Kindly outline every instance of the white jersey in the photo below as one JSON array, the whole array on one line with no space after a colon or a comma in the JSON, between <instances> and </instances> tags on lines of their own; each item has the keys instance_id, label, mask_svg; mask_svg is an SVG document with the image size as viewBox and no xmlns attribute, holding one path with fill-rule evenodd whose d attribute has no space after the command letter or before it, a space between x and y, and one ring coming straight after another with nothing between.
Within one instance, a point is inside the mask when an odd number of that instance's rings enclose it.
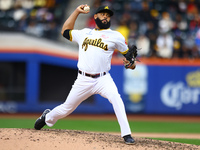
<instances>
[{"instance_id":1,"label":"white jersey","mask_svg":"<svg viewBox=\"0 0 200 150\"><path fill-rule=\"evenodd\" d=\"M112 78L109 72L111 68L111 61L113 53L116 49L122 54L127 54L128 48L125 39L120 32L109 29L98 30L94 29L85 28L81 30L71 30L67 29L63 32L64 29L69 27L69 23L72 19L72 23L70 26L75 22L77 16L78 16L77 12L81 13L83 11L79 11L77 8L69 18L71 18L65 22L63 26L62 33L65 38L71 41L78 43L79 47L78 67L79 71L78 70L77 78L74 83L64 103L59 105L49 112L45 111L42 115L43 118L38 118L34 126L36 130L37 129L41 129L45 125L52 127L58 120L67 116L73 112L82 102L91 96L98 94L107 99L112 105L120 127L121 133L121 137L124 137L124 141L128 144L133 144L134 142L131 136L131 131L126 114L125 107L122 99L118 91L117 87ZM98 8L98 12L103 10L107 13L113 14L113 13L108 6L102 6ZM81 8L86 5L80 5L79 8ZM105 14L101 14L102 16Z\"/></svg>"},{"instance_id":2,"label":"white jersey","mask_svg":"<svg viewBox=\"0 0 200 150\"><path fill-rule=\"evenodd\" d=\"M78 106L80 104L89 97L95 94L98 94L105 98L107 98L112 105L121 129L121 136L123 137L126 135L131 135L131 131L126 114L124 104L119 93L117 88L109 72L111 65L111 58L113 53L115 49L118 49L122 54L127 53L128 46L125 44L125 40L123 36L118 32L110 30L111 29L96 31L98 30L84 29L82 30L70 30L69 35L70 40L77 42L79 45L79 56L78 67L83 73L78 72L77 78L74 83L65 102L62 104L56 107L48 113L45 117L45 123L51 128L57 121L57 120L65 117L72 113ZM103 76L94 77L85 75L86 73L91 74L100 74ZM101 74L102 72L106 72L106 74ZM41 126L39 123L39 127Z\"/></svg>"},{"instance_id":3,"label":"white jersey","mask_svg":"<svg viewBox=\"0 0 200 150\"><path fill-rule=\"evenodd\" d=\"M78 67L81 71L92 74L95 74L103 72L107 72L110 70L111 66L111 60L113 53L115 49L119 50L119 52L123 54L127 53L128 47L126 43L125 39L122 35L122 34L116 31L111 30L111 29L100 30L85 28L81 30L71 30L70 33L70 41L73 41L78 43L79 47L79 52Z\"/></svg>"}]
</instances>

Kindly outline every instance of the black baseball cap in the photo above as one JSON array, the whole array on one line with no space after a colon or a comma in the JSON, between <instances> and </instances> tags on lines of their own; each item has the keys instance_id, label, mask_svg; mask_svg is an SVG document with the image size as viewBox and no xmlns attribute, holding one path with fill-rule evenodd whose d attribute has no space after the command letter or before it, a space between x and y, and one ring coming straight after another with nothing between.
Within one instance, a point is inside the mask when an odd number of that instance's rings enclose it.
<instances>
[{"instance_id":1,"label":"black baseball cap","mask_svg":"<svg viewBox=\"0 0 200 150\"><path fill-rule=\"evenodd\" d=\"M114 13L113 12L108 6L100 6L95 13L96 14L102 12L106 12L110 14L110 16L113 16Z\"/></svg>"}]
</instances>

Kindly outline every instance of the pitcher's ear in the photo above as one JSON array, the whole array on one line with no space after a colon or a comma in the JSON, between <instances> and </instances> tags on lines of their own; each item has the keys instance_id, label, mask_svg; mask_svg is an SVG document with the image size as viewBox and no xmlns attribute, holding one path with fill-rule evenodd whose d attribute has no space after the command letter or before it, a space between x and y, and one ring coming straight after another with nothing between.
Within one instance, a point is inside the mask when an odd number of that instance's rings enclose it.
<instances>
[{"instance_id":1,"label":"pitcher's ear","mask_svg":"<svg viewBox=\"0 0 200 150\"><path fill-rule=\"evenodd\" d=\"M97 19L97 14L94 14L94 19Z\"/></svg>"}]
</instances>

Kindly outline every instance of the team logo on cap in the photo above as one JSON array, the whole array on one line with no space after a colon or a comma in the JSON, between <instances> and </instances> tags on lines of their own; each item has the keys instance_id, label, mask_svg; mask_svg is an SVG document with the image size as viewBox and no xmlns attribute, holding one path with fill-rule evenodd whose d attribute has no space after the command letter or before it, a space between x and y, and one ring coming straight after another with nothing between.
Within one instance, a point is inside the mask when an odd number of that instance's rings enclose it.
<instances>
[{"instance_id":1,"label":"team logo on cap","mask_svg":"<svg viewBox=\"0 0 200 150\"><path fill-rule=\"evenodd\" d=\"M107 6L105 6L104 9L109 9L109 7Z\"/></svg>"}]
</instances>

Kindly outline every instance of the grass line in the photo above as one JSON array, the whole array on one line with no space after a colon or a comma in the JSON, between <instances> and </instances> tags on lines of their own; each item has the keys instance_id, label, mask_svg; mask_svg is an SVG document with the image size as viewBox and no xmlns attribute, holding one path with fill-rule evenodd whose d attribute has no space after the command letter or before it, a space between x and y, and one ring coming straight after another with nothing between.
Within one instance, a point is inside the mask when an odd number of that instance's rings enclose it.
<instances>
[{"instance_id":1,"label":"grass line","mask_svg":"<svg viewBox=\"0 0 200 150\"><path fill-rule=\"evenodd\" d=\"M180 143L184 143L196 145L200 145L200 139L187 139L173 138L150 138L148 139L152 139L164 141L176 142Z\"/></svg>"},{"instance_id":2,"label":"grass line","mask_svg":"<svg viewBox=\"0 0 200 150\"><path fill-rule=\"evenodd\" d=\"M190 123L174 122L159 122L139 121L130 121L129 123L132 131L134 132L138 132L159 133L200 133L200 123L194 122L195 123L189 122ZM118 122L116 121L110 120L112 121L105 120L107 121L99 120L74 120L60 119L53 127L53 128L58 129L68 129L81 130L92 131L119 132L120 128ZM34 119L7 119L3 118L2 120L0 117L0 128L33 128L35 121Z\"/></svg>"}]
</instances>

